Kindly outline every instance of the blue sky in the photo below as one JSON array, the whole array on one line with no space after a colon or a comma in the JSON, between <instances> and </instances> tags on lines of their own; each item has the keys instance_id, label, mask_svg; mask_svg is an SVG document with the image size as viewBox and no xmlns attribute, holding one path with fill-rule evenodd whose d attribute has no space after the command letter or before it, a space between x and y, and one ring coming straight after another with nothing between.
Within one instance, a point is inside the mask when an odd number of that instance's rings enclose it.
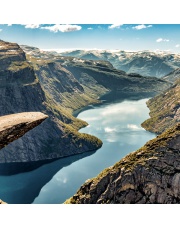
<instances>
[{"instance_id":1,"label":"blue sky","mask_svg":"<svg viewBox=\"0 0 180 227\"><path fill-rule=\"evenodd\" d=\"M64 25L60 24L23 24L25 25L16 24L14 25L0 24L0 39L7 41L34 46L44 49L95 49L93 48L102 49L114 49L138 51L139 50L170 50L171 52L180 53L180 25L178 24L116 24L68 24Z\"/></svg>"}]
</instances>

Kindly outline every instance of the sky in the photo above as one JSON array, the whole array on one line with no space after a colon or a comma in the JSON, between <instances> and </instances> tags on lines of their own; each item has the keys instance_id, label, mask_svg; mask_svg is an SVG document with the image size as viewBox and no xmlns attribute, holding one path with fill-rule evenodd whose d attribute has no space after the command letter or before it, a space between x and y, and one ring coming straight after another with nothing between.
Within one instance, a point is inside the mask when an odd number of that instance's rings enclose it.
<instances>
[{"instance_id":1,"label":"sky","mask_svg":"<svg viewBox=\"0 0 180 227\"><path fill-rule=\"evenodd\" d=\"M180 53L180 24L0 24L0 39L5 41L16 42L21 45L23 44L33 46L42 49L107 49L109 50L114 49L134 51L148 50L155 51L157 50L168 51L175 53Z\"/></svg>"}]
</instances>

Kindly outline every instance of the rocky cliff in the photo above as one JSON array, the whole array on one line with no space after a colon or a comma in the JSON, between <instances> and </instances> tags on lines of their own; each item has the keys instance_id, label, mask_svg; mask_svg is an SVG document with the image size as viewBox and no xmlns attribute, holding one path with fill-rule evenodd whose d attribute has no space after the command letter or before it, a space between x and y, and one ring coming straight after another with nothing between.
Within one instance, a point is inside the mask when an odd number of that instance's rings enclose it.
<instances>
[{"instance_id":1,"label":"rocky cliff","mask_svg":"<svg viewBox=\"0 0 180 227\"><path fill-rule=\"evenodd\" d=\"M91 86L89 90L80 83L77 80L72 73L63 67L62 64L54 59L47 60L42 57L41 59L28 56L29 61L33 67L38 78L40 82L42 88L48 97L52 101L50 102L55 102L67 111L71 113L75 110L79 109L90 104L99 102L97 99L99 95L105 94L109 90L104 88L102 89L98 86L95 92L95 87Z\"/></svg>"},{"instance_id":2,"label":"rocky cliff","mask_svg":"<svg viewBox=\"0 0 180 227\"><path fill-rule=\"evenodd\" d=\"M56 78L56 82L61 77L57 77L58 74L56 68L54 71L53 68L57 66L60 70L60 66L73 75L83 88L86 95L91 98L97 99L97 97L102 95L108 91L117 91L125 93L131 92L135 94L138 93L158 93L168 88L171 84L164 80L153 77L152 78L142 76L136 73L132 73L128 74L124 71L115 69L112 64L108 61L100 60L95 59L95 60L80 59L80 58L60 56L57 53L39 50L36 48L26 46L22 46L27 55L30 62L40 65L41 62L50 61L54 63L49 67L33 67L37 69L37 74L41 80L45 75L45 71L51 74L50 78ZM67 99L69 100L69 96ZM65 96L65 94L62 95Z\"/></svg>"},{"instance_id":3,"label":"rocky cliff","mask_svg":"<svg viewBox=\"0 0 180 227\"><path fill-rule=\"evenodd\" d=\"M106 203L121 204L126 203L153 204L157 203L161 204L172 203L180 203L180 159L179 155L180 149L180 122L177 125L163 133L163 134L148 142L141 148L135 152L131 153L113 166L106 169L95 178L87 180L80 188L75 195L64 203L83 204Z\"/></svg>"},{"instance_id":4,"label":"rocky cliff","mask_svg":"<svg viewBox=\"0 0 180 227\"><path fill-rule=\"evenodd\" d=\"M153 77L145 77L135 73L128 74L124 71L115 69L109 62L105 61L94 61L77 59L77 60L67 59L63 64L64 67L69 70L82 85L87 86L93 81L98 84L99 84L109 90L114 91L125 92L123 93L129 92L133 92L134 94L139 93L145 93L152 92L157 93L161 92L166 89L170 86L169 82Z\"/></svg>"},{"instance_id":5,"label":"rocky cliff","mask_svg":"<svg viewBox=\"0 0 180 227\"><path fill-rule=\"evenodd\" d=\"M161 133L168 128L169 128L175 125L176 123L180 121L180 79L178 80L177 80L175 84L167 90L165 91L161 94L149 100L148 99L147 105L150 110L150 118L143 122L142 125L146 130L157 133Z\"/></svg>"},{"instance_id":6,"label":"rocky cliff","mask_svg":"<svg viewBox=\"0 0 180 227\"><path fill-rule=\"evenodd\" d=\"M24 112L26 113L21 113L8 115L0 117L0 149L1 149L6 146L13 141L19 138L24 135L24 134L38 125L44 121L48 116L42 113L38 112Z\"/></svg>"},{"instance_id":7,"label":"rocky cliff","mask_svg":"<svg viewBox=\"0 0 180 227\"><path fill-rule=\"evenodd\" d=\"M38 127L28 133L23 137L2 149L0 153L0 162L22 162L52 159L80 153L99 148L103 143L95 137L85 134L81 134L76 130L88 124L75 118L55 101L43 90L31 64L27 60L23 50L16 44L0 41L0 116L22 112L33 112L39 111L48 115L50 117Z\"/></svg>"},{"instance_id":8,"label":"rocky cliff","mask_svg":"<svg viewBox=\"0 0 180 227\"><path fill-rule=\"evenodd\" d=\"M43 122L48 116L42 113L38 112L24 112L26 113L13 114L0 117L0 149L1 149L6 146L13 141L19 138L25 134L27 132ZM0 198L0 204L7 204L7 203L3 201Z\"/></svg>"}]
</instances>

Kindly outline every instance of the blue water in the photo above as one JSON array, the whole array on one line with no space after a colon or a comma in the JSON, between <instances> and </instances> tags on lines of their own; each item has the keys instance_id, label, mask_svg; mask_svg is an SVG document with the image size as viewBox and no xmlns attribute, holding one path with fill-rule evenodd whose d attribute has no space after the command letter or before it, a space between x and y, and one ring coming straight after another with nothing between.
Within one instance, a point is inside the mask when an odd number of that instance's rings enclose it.
<instances>
[{"instance_id":1,"label":"blue water","mask_svg":"<svg viewBox=\"0 0 180 227\"><path fill-rule=\"evenodd\" d=\"M115 103L101 105L84 111L79 114L78 118L87 121L89 125L85 128L84 128L79 131L97 136L103 141L103 147L96 151L61 159L42 166L32 171L17 174L10 176L0 176L0 198L9 203L24 203L51 204L62 203L67 199L76 193L80 186L88 179L94 177L98 174L105 168L114 164L129 153L138 149L148 141L154 138L155 134L146 131L140 126L143 121L149 117L149 111L146 105L146 101L149 99L143 99L139 100L127 100Z\"/></svg>"}]
</instances>

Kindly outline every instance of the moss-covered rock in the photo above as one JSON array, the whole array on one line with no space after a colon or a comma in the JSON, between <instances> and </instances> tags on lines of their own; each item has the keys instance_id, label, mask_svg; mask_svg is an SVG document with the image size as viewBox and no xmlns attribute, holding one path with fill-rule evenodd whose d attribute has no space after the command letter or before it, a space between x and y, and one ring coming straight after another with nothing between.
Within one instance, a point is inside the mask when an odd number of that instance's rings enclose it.
<instances>
[{"instance_id":1,"label":"moss-covered rock","mask_svg":"<svg viewBox=\"0 0 180 227\"><path fill-rule=\"evenodd\" d=\"M95 178L87 180L80 188L75 195L65 202L67 204L72 203L70 204L101 203L162 203L180 203L180 186L179 182L180 176L180 159L179 155L180 149L180 122L179 123L156 138L148 142L141 148L135 152L131 153L117 163L113 166L108 168L103 171Z\"/></svg>"},{"instance_id":2,"label":"moss-covered rock","mask_svg":"<svg viewBox=\"0 0 180 227\"><path fill-rule=\"evenodd\" d=\"M178 122L180 121L180 79L178 80L177 80L175 84L167 90L165 91L161 94L149 100L148 99L147 105L150 110L150 118L143 122L142 125L146 130L157 133L161 133L167 129L173 126Z\"/></svg>"}]
</instances>

